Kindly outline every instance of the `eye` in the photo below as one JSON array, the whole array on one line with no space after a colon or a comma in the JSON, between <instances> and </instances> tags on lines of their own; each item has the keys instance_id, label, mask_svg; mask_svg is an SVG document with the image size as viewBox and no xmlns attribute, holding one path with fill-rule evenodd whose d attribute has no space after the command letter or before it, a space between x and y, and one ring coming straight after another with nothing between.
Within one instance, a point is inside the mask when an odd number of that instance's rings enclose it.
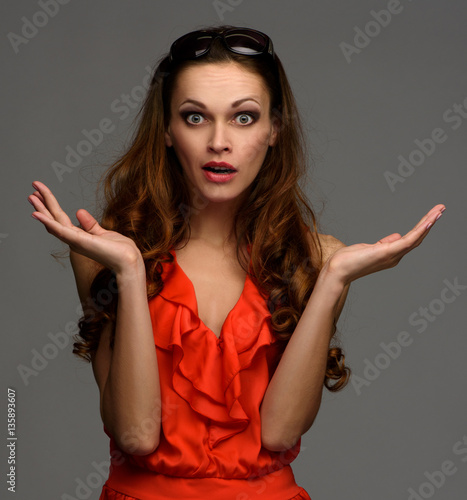
<instances>
[{"instance_id":1,"label":"eye","mask_svg":"<svg viewBox=\"0 0 467 500\"><path fill-rule=\"evenodd\" d=\"M185 113L184 115L184 119L188 121L189 124L194 125L201 123L203 118L201 114L197 113Z\"/></svg>"},{"instance_id":2,"label":"eye","mask_svg":"<svg viewBox=\"0 0 467 500\"><path fill-rule=\"evenodd\" d=\"M236 118L238 122L242 125L249 125L253 123L257 119L257 115L255 113L247 112L243 112L239 114L238 114Z\"/></svg>"}]
</instances>

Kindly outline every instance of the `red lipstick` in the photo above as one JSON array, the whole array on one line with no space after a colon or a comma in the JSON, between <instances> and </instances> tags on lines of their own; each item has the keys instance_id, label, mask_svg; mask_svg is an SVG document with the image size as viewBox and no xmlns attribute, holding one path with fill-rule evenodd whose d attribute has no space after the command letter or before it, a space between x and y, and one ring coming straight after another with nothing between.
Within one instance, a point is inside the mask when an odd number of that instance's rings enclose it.
<instances>
[{"instance_id":1,"label":"red lipstick","mask_svg":"<svg viewBox=\"0 0 467 500\"><path fill-rule=\"evenodd\" d=\"M210 161L202 167L204 175L209 181L217 183L221 183L226 182L230 180L236 175L237 171L233 166L228 163L224 162L220 162Z\"/></svg>"}]
</instances>

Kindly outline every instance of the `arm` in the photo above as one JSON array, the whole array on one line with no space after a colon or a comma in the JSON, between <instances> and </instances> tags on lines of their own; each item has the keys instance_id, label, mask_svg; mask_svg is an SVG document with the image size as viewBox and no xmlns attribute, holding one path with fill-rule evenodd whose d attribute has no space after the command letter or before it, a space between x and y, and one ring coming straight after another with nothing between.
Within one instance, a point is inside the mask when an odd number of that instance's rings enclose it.
<instances>
[{"instance_id":1,"label":"arm","mask_svg":"<svg viewBox=\"0 0 467 500\"><path fill-rule=\"evenodd\" d=\"M116 274L119 293L116 318L114 347L112 352L109 345L112 324L107 324L102 332L97 351L92 356L93 372L100 391L100 409L102 421L122 451L138 455L144 455L152 452L158 446L161 417L159 374L147 299L144 266L139 260L121 272ZM81 303L85 304L89 296L89 289L94 276L91 270L96 267L91 260L70 250L70 258L74 271Z\"/></svg>"},{"instance_id":2,"label":"arm","mask_svg":"<svg viewBox=\"0 0 467 500\"><path fill-rule=\"evenodd\" d=\"M320 407L329 346L334 330L334 323L338 320L347 296L349 285L343 285L329 277L324 269L319 275L316 284L302 315L290 339L267 389L261 406L262 440L264 447L274 451L281 451L292 447L305 432L311 427ZM334 251L346 245L329 235L325 240L323 261L327 260Z\"/></svg>"},{"instance_id":3,"label":"arm","mask_svg":"<svg viewBox=\"0 0 467 500\"><path fill-rule=\"evenodd\" d=\"M116 318L114 349L109 348L111 325L107 324L102 332L98 348L92 357L93 370L100 393L100 412L104 424L121 450L137 455L144 455L150 453L158 446L160 430L161 414L159 376L151 322L147 299L144 266L142 262L137 261L116 274L119 293ZM91 270L97 266L89 259L70 250L70 258L76 279L80 299L83 304L87 302L90 286L94 275Z\"/></svg>"},{"instance_id":4,"label":"arm","mask_svg":"<svg viewBox=\"0 0 467 500\"><path fill-rule=\"evenodd\" d=\"M116 275L119 295L116 317L114 350L110 350L109 344L111 325L103 327L97 351L92 357L93 369L100 392L100 409L103 422L122 450L135 455L147 454L158 446L161 420L160 416L161 406L158 367L147 298L145 266L140 252L133 240L117 232L106 230L83 208L76 213L81 227L75 226L60 206L50 189L37 180L33 185L36 191L28 197L35 209L33 216L43 224L49 233L69 245L71 261L79 294L84 310L90 296L90 287L97 271L103 267L112 270Z\"/></svg>"},{"instance_id":5,"label":"arm","mask_svg":"<svg viewBox=\"0 0 467 500\"><path fill-rule=\"evenodd\" d=\"M445 205L439 204L433 207L419 222L415 227L403 236L398 233L393 233L380 239L374 244L356 244L349 246L343 245L327 259L318 277L315 287L266 391L261 409L262 431L262 441L265 447L275 451L285 450L293 446L304 432L311 426L319 408L325 373L326 360L332 328L333 318L337 318L349 284L357 279L376 272L394 267L398 264L402 257L420 245L442 213L445 209Z\"/></svg>"},{"instance_id":6,"label":"arm","mask_svg":"<svg viewBox=\"0 0 467 500\"><path fill-rule=\"evenodd\" d=\"M106 425L124 451L128 444L130 453L144 455L153 452L159 443L161 420L161 398L158 365L151 321L149 311L146 286L146 275L142 260L138 265L130 266L116 276L119 289L119 299L117 309L117 319L114 348L103 395L103 416L110 426ZM133 279L136 273L139 279Z\"/></svg>"}]
</instances>

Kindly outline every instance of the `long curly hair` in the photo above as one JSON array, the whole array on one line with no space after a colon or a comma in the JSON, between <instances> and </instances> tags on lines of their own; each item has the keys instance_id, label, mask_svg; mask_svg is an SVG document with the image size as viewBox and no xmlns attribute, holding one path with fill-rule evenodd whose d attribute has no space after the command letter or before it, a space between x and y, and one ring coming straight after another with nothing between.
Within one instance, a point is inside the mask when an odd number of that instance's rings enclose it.
<instances>
[{"instance_id":1,"label":"long curly hair","mask_svg":"<svg viewBox=\"0 0 467 500\"><path fill-rule=\"evenodd\" d=\"M271 105L270 114L280 119L279 137L275 145L269 148L259 173L248 189L245 197L234 218L237 259L245 271L250 271L241 248L249 244L252 269L251 277L269 304L273 332L283 349L293 333L314 288L321 266L323 251L319 240L317 219L298 181L306 175L308 154L302 126L293 94L282 64L276 54L274 63L269 57L255 57L236 54L227 49L217 37L206 55L193 60L171 63L167 54L159 60L143 104L137 116L137 126L126 152L107 170L99 181L105 200L99 222L103 228L116 231L134 240L142 255L146 268L148 300L158 294L164 286L161 276L163 263L172 262L173 258L169 250L190 238L190 214L199 209L190 200L190 195L181 166L173 150L165 146L164 133L169 122L171 96L180 70L200 64L234 62L262 78L269 92ZM103 268L96 275L91 286L91 299L78 323L79 331L75 339L73 353L88 361L97 349L102 329L109 321L113 326L110 347L114 344L118 291L115 276L109 269ZM328 352L327 366L323 383L328 390L335 392L347 385L351 370L344 365L345 357L342 350L335 342L336 324L334 324L333 343ZM235 26L224 25L205 29L218 32Z\"/></svg>"}]
</instances>

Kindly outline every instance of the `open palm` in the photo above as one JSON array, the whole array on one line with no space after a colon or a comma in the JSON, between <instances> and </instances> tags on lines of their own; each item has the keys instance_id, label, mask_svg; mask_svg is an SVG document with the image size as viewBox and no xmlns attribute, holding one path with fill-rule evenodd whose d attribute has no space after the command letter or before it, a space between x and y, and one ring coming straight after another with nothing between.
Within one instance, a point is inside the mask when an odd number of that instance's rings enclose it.
<instances>
[{"instance_id":1,"label":"open palm","mask_svg":"<svg viewBox=\"0 0 467 500\"><path fill-rule=\"evenodd\" d=\"M431 227L445 209L444 205L438 204L427 213L412 230L403 236L398 233L391 234L381 239L376 244L369 244L361 243L343 247L332 254L323 267L323 271L335 277L345 285L359 278L397 265L403 256L418 246L427 235Z\"/></svg>"},{"instance_id":2,"label":"open palm","mask_svg":"<svg viewBox=\"0 0 467 500\"><path fill-rule=\"evenodd\" d=\"M76 215L82 228L73 225L68 215L62 209L55 197L47 186L36 180L33 185L37 190L27 198L36 210L32 215L44 224L48 232L67 244L74 251L98 262L104 266L116 272L122 270L127 264L136 262L142 255L133 240L114 231L103 229L90 213L83 209L78 210Z\"/></svg>"}]
</instances>

